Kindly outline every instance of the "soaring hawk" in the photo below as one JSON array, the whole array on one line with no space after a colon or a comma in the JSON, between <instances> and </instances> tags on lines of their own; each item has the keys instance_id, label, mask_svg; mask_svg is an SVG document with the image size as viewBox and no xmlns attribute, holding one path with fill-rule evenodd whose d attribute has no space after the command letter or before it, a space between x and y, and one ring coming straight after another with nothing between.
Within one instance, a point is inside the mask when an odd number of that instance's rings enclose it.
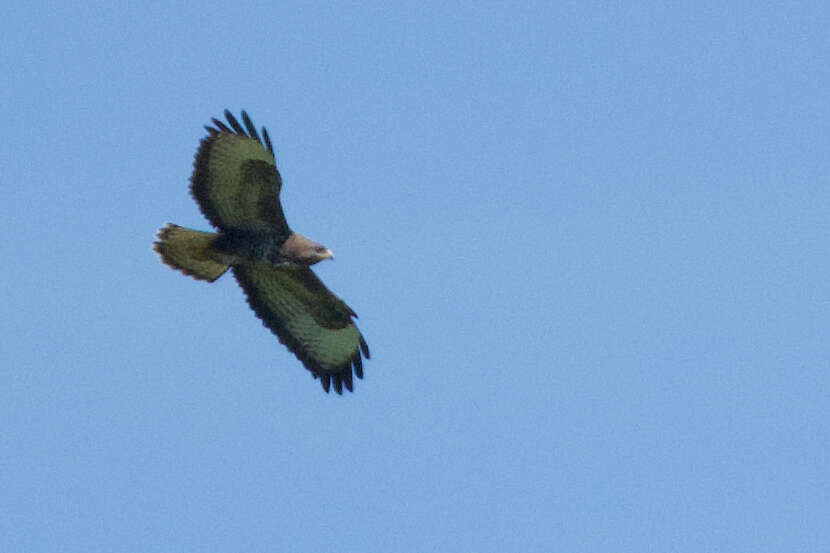
<instances>
[{"instance_id":1,"label":"soaring hawk","mask_svg":"<svg viewBox=\"0 0 830 553\"><path fill-rule=\"evenodd\" d=\"M206 232L189 229L170 223L159 230L154 248L164 263L196 279L213 282L230 268L246 295L249 305L263 322L321 383L327 393L332 386L339 395L343 388L353 391L353 375L363 378L362 355L367 359L371 356L366 342L352 320L357 315L347 304L330 292L310 268L315 263L333 257L331 250L291 230L286 222L279 199L282 181L276 166L272 144L265 128L259 134L245 111L241 112L244 128L229 111L225 110L226 123L214 118L196 153L190 189L202 212L218 232Z\"/></svg>"}]
</instances>

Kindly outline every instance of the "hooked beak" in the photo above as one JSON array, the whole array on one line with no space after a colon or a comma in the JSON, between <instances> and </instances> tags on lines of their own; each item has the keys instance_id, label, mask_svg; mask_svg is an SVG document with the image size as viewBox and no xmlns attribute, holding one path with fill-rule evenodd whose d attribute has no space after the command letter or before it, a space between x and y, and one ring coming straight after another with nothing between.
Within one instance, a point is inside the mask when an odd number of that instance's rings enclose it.
<instances>
[{"instance_id":1,"label":"hooked beak","mask_svg":"<svg viewBox=\"0 0 830 553\"><path fill-rule=\"evenodd\" d=\"M334 259L334 257L333 253L330 249L326 249L325 251L320 254L321 261L323 259Z\"/></svg>"}]
</instances>

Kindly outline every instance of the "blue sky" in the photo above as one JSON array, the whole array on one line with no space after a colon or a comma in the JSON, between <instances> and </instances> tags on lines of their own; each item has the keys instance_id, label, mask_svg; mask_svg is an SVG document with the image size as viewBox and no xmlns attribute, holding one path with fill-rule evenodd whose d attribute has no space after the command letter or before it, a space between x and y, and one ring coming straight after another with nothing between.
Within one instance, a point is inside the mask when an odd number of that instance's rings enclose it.
<instances>
[{"instance_id":1,"label":"blue sky","mask_svg":"<svg viewBox=\"0 0 830 553\"><path fill-rule=\"evenodd\" d=\"M406 552L413 551L817 551L830 549L830 344L830 197L829 10L820 3L690 3L685 5L589 3L234 4L28 4L5 15L0 43L2 126L2 296L5 314L0 324L0 551L189 551ZM321 278L356 310L373 355L353 395L329 396L254 317L232 277L207 285L167 269L149 250L156 229L168 221L208 230L186 187L203 125L226 109L245 110L271 133L285 183L282 198L291 227L334 249L336 260L318 265Z\"/></svg>"}]
</instances>

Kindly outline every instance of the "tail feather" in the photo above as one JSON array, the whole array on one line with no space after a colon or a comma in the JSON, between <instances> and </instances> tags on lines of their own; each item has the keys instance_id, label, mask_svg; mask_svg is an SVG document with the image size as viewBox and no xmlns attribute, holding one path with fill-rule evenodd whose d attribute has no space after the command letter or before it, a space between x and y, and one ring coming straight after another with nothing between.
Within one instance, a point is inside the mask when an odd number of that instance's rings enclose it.
<instances>
[{"instance_id":1,"label":"tail feather","mask_svg":"<svg viewBox=\"0 0 830 553\"><path fill-rule=\"evenodd\" d=\"M213 249L213 243L218 234L187 229L174 224L169 223L158 231L157 240L153 245L154 250L165 264L194 278L211 282L216 280L229 268L230 260L220 254Z\"/></svg>"}]
</instances>

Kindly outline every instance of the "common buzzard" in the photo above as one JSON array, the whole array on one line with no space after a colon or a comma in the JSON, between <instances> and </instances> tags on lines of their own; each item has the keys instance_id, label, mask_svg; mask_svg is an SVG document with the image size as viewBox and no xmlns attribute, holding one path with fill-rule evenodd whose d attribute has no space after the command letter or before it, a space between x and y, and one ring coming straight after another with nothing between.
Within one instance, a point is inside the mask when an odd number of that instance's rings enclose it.
<instances>
[{"instance_id":1,"label":"common buzzard","mask_svg":"<svg viewBox=\"0 0 830 553\"><path fill-rule=\"evenodd\" d=\"M159 230L154 248L164 263L196 279L214 282L229 268L246 294L249 305L263 322L321 383L327 393L332 386L339 395L343 388L353 391L353 375L363 378L362 355L367 359L371 356L366 342L352 320L356 313L325 287L309 266L334 256L330 250L291 230L287 224L279 199L282 181L276 166L272 144L265 128L259 134L245 111L241 112L244 128L229 111L225 110L226 123L214 118L196 153L190 189L202 212L218 232L206 232L189 229L170 223Z\"/></svg>"}]
</instances>

